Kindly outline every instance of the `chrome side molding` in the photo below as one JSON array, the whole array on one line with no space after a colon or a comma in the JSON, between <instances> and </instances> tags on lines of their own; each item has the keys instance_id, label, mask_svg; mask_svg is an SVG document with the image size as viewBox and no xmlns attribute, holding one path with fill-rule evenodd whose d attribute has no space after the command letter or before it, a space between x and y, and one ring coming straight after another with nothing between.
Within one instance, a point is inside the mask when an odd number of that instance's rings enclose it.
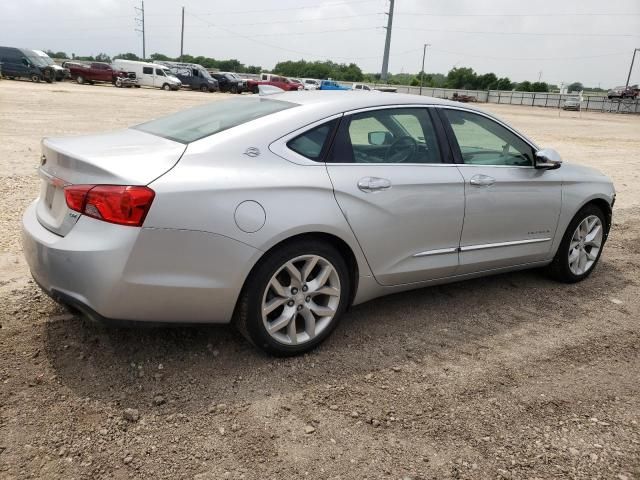
<instances>
[{"instance_id":1,"label":"chrome side molding","mask_svg":"<svg viewBox=\"0 0 640 480\"><path fill-rule=\"evenodd\" d=\"M537 238L535 239L529 239L505 242L486 244L464 246L439 249L425 251L414 254L413 257L422 257L436 255L447 254L459 252L480 250L485 249L504 247L547 242L551 241L551 238Z\"/></svg>"}]
</instances>

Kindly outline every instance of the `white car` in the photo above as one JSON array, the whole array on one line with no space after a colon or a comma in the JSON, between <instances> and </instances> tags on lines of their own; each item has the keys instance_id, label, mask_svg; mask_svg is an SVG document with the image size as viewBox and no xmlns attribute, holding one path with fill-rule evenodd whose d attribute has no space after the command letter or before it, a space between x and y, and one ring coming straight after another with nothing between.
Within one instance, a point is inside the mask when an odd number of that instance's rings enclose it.
<instances>
[{"instance_id":1,"label":"white car","mask_svg":"<svg viewBox=\"0 0 640 480\"><path fill-rule=\"evenodd\" d=\"M130 73L134 73L138 83L136 85L160 88L164 90L179 90L182 85L182 83L169 69L166 65L163 65L139 61L133 61L121 59L115 59L112 64L114 69L121 70Z\"/></svg>"},{"instance_id":2,"label":"white car","mask_svg":"<svg viewBox=\"0 0 640 480\"><path fill-rule=\"evenodd\" d=\"M320 82L321 81L313 79L305 78L300 80L302 81L305 90L316 90L320 88Z\"/></svg>"},{"instance_id":3,"label":"white car","mask_svg":"<svg viewBox=\"0 0 640 480\"><path fill-rule=\"evenodd\" d=\"M351 88L353 89L351 90L366 91L373 91L369 86L361 83L354 83Z\"/></svg>"}]
</instances>

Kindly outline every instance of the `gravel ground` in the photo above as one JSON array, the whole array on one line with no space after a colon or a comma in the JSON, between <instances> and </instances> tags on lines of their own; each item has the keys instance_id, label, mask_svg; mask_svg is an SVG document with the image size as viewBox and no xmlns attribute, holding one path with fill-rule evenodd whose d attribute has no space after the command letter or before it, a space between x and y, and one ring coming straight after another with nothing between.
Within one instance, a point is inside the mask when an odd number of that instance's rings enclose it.
<instances>
[{"instance_id":1,"label":"gravel ground","mask_svg":"<svg viewBox=\"0 0 640 480\"><path fill-rule=\"evenodd\" d=\"M78 134L121 127L226 95L60 84L48 85L2 80L0 90L0 478L123 479L127 478L211 480L225 478L268 479L310 478L317 479L567 478L640 479L640 214L640 118L598 113L566 113L538 108L486 105L542 145L554 145L568 160L598 167L613 178L619 192L613 229L599 267L587 281L574 285L556 284L537 271L515 273L395 295L354 308L324 346L304 357L284 360L267 357L251 348L229 327L145 329L108 329L76 317L50 301L31 281L20 251L19 215L38 192L39 139L45 135Z\"/></svg>"}]
</instances>

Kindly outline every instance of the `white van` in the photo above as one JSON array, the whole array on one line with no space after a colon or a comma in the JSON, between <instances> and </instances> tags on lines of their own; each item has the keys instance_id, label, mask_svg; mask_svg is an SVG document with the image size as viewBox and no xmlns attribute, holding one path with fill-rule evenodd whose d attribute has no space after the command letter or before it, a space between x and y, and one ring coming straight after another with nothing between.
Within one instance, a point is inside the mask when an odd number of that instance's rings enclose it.
<instances>
[{"instance_id":1,"label":"white van","mask_svg":"<svg viewBox=\"0 0 640 480\"><path fill-rule=\"evenodd\" d=\"M115 59L112 63L113 68L124 71L128 73L134 73L139 85L144 86L160 88L164 90L178 90L182 85L180 80L172 74L168 67L163 65L146 62L119 59Z\"/></svg>"}]
</instances>

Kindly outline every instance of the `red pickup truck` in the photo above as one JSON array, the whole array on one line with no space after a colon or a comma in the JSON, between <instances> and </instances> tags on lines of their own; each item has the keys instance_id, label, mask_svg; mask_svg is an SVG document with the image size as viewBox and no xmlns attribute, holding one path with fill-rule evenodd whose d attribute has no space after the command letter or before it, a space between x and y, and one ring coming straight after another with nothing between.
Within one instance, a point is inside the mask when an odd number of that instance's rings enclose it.
<instances>
[{"instance_id":1,"label":"red pickup truck","mask_svg":"<svg viewBox=\"0 0 640 480\"><path fill-rule=\"evenodd\" d=\"M127 72L114 69L108 63L94 62L89 64L85 64L73 62L66 62L64 66L69 69L71 78L80 84L87 83L92 84L95 82L109 82L119 87L136 83L129 78Z\"/></svg>"},{"instance_id":2,"label":"red pickup truck","mask_svg":"<svg viewBox=\"0 0 640 480\"><path fill-rule=\"evenodd\" d=\"M249 91L255 93L259 93L259 85L271 85L282 89L286 91L292 91L303 90L304 88L302 84L296 83L291 81L287 78L279 76L273 75L269 75L267 80L263 80L259 81L255 80L247 80L247 86Z\"/></svg>"}]
</instances>

